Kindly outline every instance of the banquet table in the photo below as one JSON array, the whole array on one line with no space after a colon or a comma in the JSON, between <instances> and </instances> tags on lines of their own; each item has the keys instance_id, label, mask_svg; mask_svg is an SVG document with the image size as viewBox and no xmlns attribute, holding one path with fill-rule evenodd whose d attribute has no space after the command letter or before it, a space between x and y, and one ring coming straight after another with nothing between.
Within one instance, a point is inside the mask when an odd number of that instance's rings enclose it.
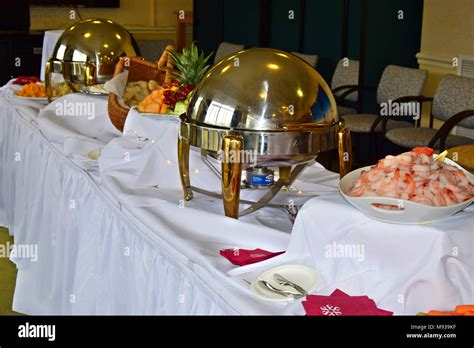
<instances>
[{"instance_id":1,"label":"banquet table","mask_svg":"<svg viewBox=\"0 0 474 348\"><path fill-rule=\"evenodd\" d=\"M245 314L305 315L300 300L278 303L262 301L251 293L248 283L265 270L278 265L301 264L319 270L321 281L316 293L327 295L338 288L352 295L369 295L379 307L400 315L435 309L448 310L461 303L474 303L474 210L472 206L452 217L422 225L396 225L372 220L345 202L336 188L340 177L315 162L305 170L288 190L278 194L272 203L281 204L294 203L301 208L293 225L284 209L268 207L236 220L224 216L222 202L218 199L198 193L190 202L183 202L177 163L178 120L172 118L143 116L132 110L127 118L123 135L110 122L107 112L107 98L77 94L65 96L48 105L44 102L21 99L14 95L15 87L10 83L2 88L0 99L0 225L7 227L18 245L38 245L38 258L34 261L25 257L11 257L18 271L12 310L28 314ZM241 267L234 265L218 254L220 250L229 248L260 249L286 252L267 260ZM220 180L202 160L199 152L191 151L191 184L211 191L220 192ZM88 117L77 115L60 116L57 112L59 103L90 103L95 113ZM355 246L364 252L356 257L327 252L340 246ZM243 199L256 200L265 190L243 190ZM98 148L101 154L97 161L87 155Z\"/></svg>"}]
</instances>

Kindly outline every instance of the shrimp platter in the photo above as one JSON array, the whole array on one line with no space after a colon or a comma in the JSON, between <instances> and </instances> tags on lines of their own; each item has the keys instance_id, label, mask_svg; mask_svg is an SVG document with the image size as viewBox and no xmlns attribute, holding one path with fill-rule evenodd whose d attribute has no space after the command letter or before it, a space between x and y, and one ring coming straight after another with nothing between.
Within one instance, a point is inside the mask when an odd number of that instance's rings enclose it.
<instances>
[{"instance_id":1,"label":"shrimp platter","mask_svg":"<svg viewBox=\"0 0 474 348\"><path fill-rule=\"evenodd\" d=\"M387 156L369 169L362 171L358 179L352 184L347 192L348 196L363 197L387 197L411 201L432 206L443 206L461 203L474 197L474 179L457 167L446 163L437 161L433 157L433 150L429 148L415 148L411 151L395 156Z\"/></svg>"},{"instance_id":2,"label":"shrimp platter","mask_svg":"<svg viewBox=\"0 0 474 348\"><path fill-rule=\"evenodd\" d=\"M384 222L403 224L424 224L447 217L460 212L467 208L474 200L474 176L449 159L438 160L433 157L434 149L426 148L415 148L410 151L394 156L387 156L379 161L374 165L354 170L343 177L339 184L340 192L346 201L369 217ZM464 212L472 215L472 210Z\"/></svg>"}]
</instances>

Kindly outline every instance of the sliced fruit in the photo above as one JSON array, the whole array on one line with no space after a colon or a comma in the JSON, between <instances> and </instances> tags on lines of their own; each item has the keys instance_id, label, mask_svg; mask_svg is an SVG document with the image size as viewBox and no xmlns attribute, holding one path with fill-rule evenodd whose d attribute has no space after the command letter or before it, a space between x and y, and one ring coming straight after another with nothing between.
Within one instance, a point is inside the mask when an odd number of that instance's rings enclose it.
<instances>
[{"instance_id":1,"label":"sliced fruit","mask_svg":"<svg viewBox=\"0 0 474 348\"><path fill-rule=\"evenodd\" d=\"M188 107L188 104L180 101L181 102L177 102L174 109L174 114L176 114L180 115L186 112Z\"/></svg>"}]
</instances>

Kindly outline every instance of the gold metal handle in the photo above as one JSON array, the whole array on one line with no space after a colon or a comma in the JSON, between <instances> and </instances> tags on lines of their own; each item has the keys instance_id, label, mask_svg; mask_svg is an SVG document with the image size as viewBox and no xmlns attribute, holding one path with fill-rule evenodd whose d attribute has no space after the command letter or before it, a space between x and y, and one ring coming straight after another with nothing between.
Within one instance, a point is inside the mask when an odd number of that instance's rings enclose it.
<instances>
[{"instance_id":1,"label":"gold metal handle","mask_svg":"<svg viewBox=\"0 0 474 348\"><path fill-rule=\"evenodd\" d=\"M242 169L242 164L239 159L241 159L239 155L244 146L244 141L242 136L238 135L224 135L222 143L223 158L225 159L234 158L238 160L231 162L224 160L221 165L222 167L222 192L225 215L234 218L238 218L239 214L239 208L240 192Z\"/></svg>"},{"instance_id":2,"label":"gold metal handle","mask_svg":"<svg viewBox=\"0 0 474 348\"><path fill-rule=\"evenodd\" d=\"M288 185L287 186L291 184L290 179L291 175L291 171L292 167L290 166L280 166L279 169L279 181L281 181L284 185Z\"/></svg>"},{"instance_id":3,"label":"gold metal handle","mask_svg":"<svg viewBox=\"0 0 474 348\"><path fill-rule=\"evenodd\" d=\"M352 151L350 131L346 128L341 128L338 132L338 152L339 162L340 176L341 178L351 171L352 165Z\"/></svg>"},{"instance_id":4,"label":"gold metal handle","mask_svg":"<svg viewBox=\"0 0 474 348\"><path fill-rule=\"evenodd\" d=\"M96 68L94 64L88 63L87 63L85 68L84 75L84 85L87 86L92 86L96 84Z\"/></svg>"},{"instance_id":5,"label":"gold metal handle","mask_svg":"<svg viewBox=\"0 0 474 348\"><path fill-rule=\"evenodd\" d=\"M193 194L191 189L189 167L189 156L190 148L189 144L185 142L180 135L178 138L178 160L180 177L183 190L184 194L184 198L187 202L193 198Z\"/></svg>"},{"instance_id":6,"label":"gold metal handle","mask_svg":"<svg viewBox=\"0 0 474 348\"><path fill-rule=\"evenodd\" d=\"M49 102L52 102L53 94L53 87L51 84L51 72L52 68L51 65L51 61L47 61L45 67L45 84L46 94Z\"/></svg>"}]
</instances>

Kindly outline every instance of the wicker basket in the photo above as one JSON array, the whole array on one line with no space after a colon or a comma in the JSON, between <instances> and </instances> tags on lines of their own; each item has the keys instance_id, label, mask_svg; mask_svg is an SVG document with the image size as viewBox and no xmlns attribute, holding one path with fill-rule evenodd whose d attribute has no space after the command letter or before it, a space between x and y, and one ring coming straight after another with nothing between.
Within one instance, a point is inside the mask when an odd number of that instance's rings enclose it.
<instances>
[{"instance_id":1,"label":"wicker basket","mask_svg":"<svg viewBox=\"0 0 474 348\"><path fill-rule=\"evenodd\" d=\"M114 76L118 75L126 69L128 69L129 73L127 82L143 81L156 80L159 84L171 82L171 75L169 71L164 69L164 67L173 68L173 64L168 52L170 50L174 50L174 46L168 45L157 63L147 61L143 58L139 57L129 57L121 58L115 67ZM119 102L117 95L113 93L109 93L108 102L108 112L111 121L118 130L123 131L124 124L130 108L122 106Z\"/></svg>"}]
</instances>

